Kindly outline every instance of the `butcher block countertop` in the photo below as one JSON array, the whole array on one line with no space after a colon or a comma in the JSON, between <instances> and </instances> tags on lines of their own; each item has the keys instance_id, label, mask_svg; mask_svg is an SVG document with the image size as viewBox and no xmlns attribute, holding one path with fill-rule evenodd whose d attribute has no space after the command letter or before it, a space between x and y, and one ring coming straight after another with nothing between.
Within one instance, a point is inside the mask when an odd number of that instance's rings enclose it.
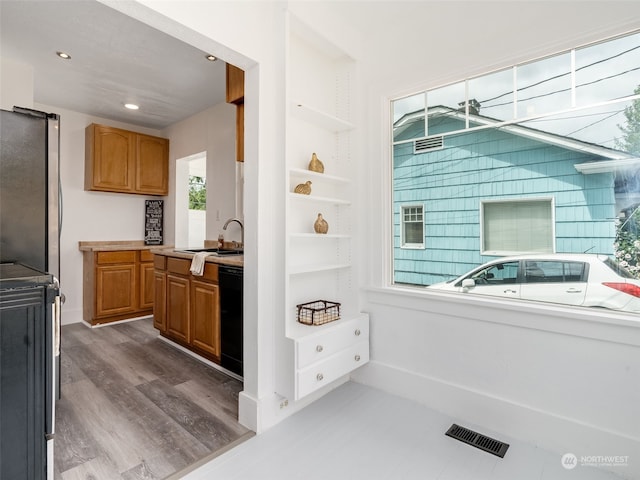
<instances>
[{"instance_id":1,"label":"butcher block countertop","mask_svg":"<svg viewBox=\"0 0 640 480\"><path fill-rule=\"evenodd\" d=\"M208 255L205 259L206 262L232 266L242 267L244 266L243 255L223 256ZM192 259L195 254L180 251L176 251L172 248L157 246L150 252L154 254L186 259Z\"/></svg>"},{"instance_id":2,"label":"butcher block countertop","mask_svg":"<svg viewBox=\"0 0 640 480\"><path fill-rule=\"evenodd\" d=\"M158 245L145 245L143 241L79 241L79 250L85 252L101 252L131 250L149 250L152 254L168 256L186 259L192 259L194 254L181 251L175 251L174 246ZM205 260L207 262L240 267L244 267L243 255L236 255L223 257L219 257L214 255L208 255Z\"/></svg>"},{"instance_id":3,"label":"butcher block countertop","mask_svg":"<svg viewBox=\"0 0 640 480\"><path fill-rule=\"evenodd\" d=\"M145 245L144 241L79 241L79 250L88 252L132 250L148 250L160 248L170 248L169 246L157 245Z\"/></svg>"}]
</instances>

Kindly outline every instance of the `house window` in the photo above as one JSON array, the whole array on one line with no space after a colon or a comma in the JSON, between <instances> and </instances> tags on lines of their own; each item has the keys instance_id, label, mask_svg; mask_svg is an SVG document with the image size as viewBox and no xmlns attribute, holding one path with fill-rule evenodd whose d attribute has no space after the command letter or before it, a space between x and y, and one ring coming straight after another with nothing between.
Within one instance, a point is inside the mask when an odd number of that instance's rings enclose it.
<instances>
[{"instance_id":1,"label":"house window","mask_svg":"<svg viewBox=\"0 0 640 480\"><path fill-rule=\"evenodd\" d=\"M411 206L401 206L402 230L401 244L402 248L424 248L424 223L423 206L419 205L415 205Z\"/></svg>"},{"instance_id":2,"label":"house window","mask_svg":"<svg viewBox=\"0 0 640 480\"><path fill-rule=\"evenodd\" d=\"M550 253L554 252L553 203L552 199L544 199L540 200L500 201L481 202L482 236L482 255L510 255L522 253Z\"/></svg>"},{"instance_id":3,"label":"house window","mask_svg":"<svg viewBox=\"0 0 640 480\"><path fill-rule=\"evenodd\" d=\"M636 71L640 61L640 31L455 82L392 101L392 192L394 217L393 282L426 287L459 278L507 255L540 254L553 264L561 254L597 254L613 258L634 277L640 279L640 130L640 82ZM531 276L531 280L551 289L550 283ZM420 205L429 205L428 215ZM594 303L587 295L583 303Z\"/></svg>"}]
</instances>

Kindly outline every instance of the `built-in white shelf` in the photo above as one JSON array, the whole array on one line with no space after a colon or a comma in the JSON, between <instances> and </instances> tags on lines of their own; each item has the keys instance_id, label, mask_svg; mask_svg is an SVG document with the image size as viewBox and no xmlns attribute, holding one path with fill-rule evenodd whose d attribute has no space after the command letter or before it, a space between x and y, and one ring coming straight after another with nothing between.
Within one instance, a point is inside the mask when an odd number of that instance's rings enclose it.
<instances>
[{"instance_id":1,"label":"built-in white shelf","mask_svg":"<svg viewBox=\"0 0 640 480\"><path fill-rule=\"evenodd\" d=\"M327 203L335 205L350 205L351 201L346 200L337 198L328 197L324 197L309 195L299 194L290 192L290 198L297 201L315 203Z\"/></svg>"},{"instance_id":2,"label":"built-in white shelf","mask_svg":"<svg viewBox=\"0 0 640 480\"><path fill-rule=\"evenodd\" d=\"M291 233L289 237L296 238L303 238L326 239L347 239L352 237L346 234L329 234L307 233Z\"/></svg>"},{"instance_id":3,"label":"built-in white shelf","mask_svg":"<svg viewBox=\"0 0 640 480\"><path fill-rule=\"evenodd\" d=\"M290 325L287 333L287 337L296 340L302 340L311 336L321 335L326 332L330 331L336 327L340 327L349 321L361 318L367 315L362 313L355 313L345 312L341 305L341 312L340 319L320 325L309 325L303 324L297 321Z\"/></svg>"},{"instance_id":4,"label":"built-in white shelf","mask_svg":"<svg viewBox=\"0 0 640 480\"><path fill-rule=\"evenodd\" d=\"M351 267L351 264L313 264L311 265L305 265L291 266L289 271L290 275L297 275L313 273L336 270L346 269Z\"/></svg>"},{"instance_id":5,"label":"built-in white shelf","mask_svg":"<svg viewBox=\"0 0 640 480\"><path fill-rule=\"evenodd\" d=\"M347 184L352 183L350 179L343 177L326 174L317 172L310 170L296 168L292 168L290 171L290 175L296 178L303 179L310 178L339 184L342 183Z\"/></svg>"},{"instance_id":6,"label":"built-in white shelf","mask_svg":"<svg viewBox=\"0 0 640 480\"><path fill-rule=\"evenodd\" d=\"M293 115L305 121L313 124L332 132L336 133L348 131L356 127L353 124L347 121L298 101L291 101L291 111Z\"/></svg>"}]
</instances>

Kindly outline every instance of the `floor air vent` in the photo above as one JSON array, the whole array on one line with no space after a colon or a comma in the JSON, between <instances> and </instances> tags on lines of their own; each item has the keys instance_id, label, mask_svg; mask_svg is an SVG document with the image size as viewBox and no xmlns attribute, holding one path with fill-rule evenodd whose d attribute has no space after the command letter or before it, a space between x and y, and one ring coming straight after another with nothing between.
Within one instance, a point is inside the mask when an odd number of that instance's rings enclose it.
<instances>
[{"instance_id":1,"label":"floor air vent","mask_svg":"<svg viewBox=\"0 0 640 480\"><path fill-rule=\"evenodd\" d=\"M497 456L503 458L507 451L510 445L485 436L463 427L453 424L446 433L446 435L475 447Z\"/></svg>"}]
</instances>

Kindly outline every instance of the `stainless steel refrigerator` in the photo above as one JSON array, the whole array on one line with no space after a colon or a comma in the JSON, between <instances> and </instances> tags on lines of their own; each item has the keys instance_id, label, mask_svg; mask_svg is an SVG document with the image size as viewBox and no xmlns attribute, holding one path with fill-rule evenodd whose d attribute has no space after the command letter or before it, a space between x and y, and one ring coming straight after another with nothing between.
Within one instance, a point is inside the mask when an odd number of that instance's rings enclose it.
<instances>
[{"instance_id":1,"label":"stainless steel refrigerator","mask_svg":"<svg viewBox=\"0 0 640 480\"><path fill-rule=\"evenodd\" d=\"M0 263L3 276L0 309L0 368L2 372L2 395L13 387L18 391L25 386L17 383L23 376L16 373L15 368L20 368L20 357L24 367L37 367L41 358L46 376L37 376L36 387L28 387L30 405L44 403L44 417L26 422L23 427L28 430L28 440L22 446L36 449L31 452L23 452L30 459L37 458L38 465L47 465L47 475L52 476L53 420L55 416L55 399L59 397L59 347L51 348L52 337L59 346L59 297L53 304L58 305L57 314L51 315L49 299L41 310L45 314L36 318L32 312L21 316L16 311L28 310L33 302L28 295L14 295L12 284L17 275L59 287L60 259L59 246L61 223L61 205L59 171L59 115L15 107L13 111L0 110ZM18 460L17 445L7 440L9 425L13 429L20 424L10 421L16 403L0 399L0 432L2 439L0 446L0 473ZM31 466L27 478L42 479L41 469L34 470ZM24 323L25 335L11 333L20 322ZM45 346L45 350L24 349L31 342ZM44 450L34 445L41 445L41 435L45 435L48 441ZM33 422L46 426L44 431L36 430ZM23 281L24 292L28 282ZM16 269L24 269L19 275ZM37 289L43 286L31 285ZM53 318L54 326L49 325Z\"/></svg>"},{"instance_id":2,"label":"stainless steel refrigerator","mask_svg":"<svg viewBox=\"0 0 640 480\"><path fill-rule=\"evenodd\" d=\"M15 107L13 111L0 110L0 262L17 261L36 269L50 273L60 279L59 239L61 224L59 165L59 115Z\"/></svg>"}]
</instances>

